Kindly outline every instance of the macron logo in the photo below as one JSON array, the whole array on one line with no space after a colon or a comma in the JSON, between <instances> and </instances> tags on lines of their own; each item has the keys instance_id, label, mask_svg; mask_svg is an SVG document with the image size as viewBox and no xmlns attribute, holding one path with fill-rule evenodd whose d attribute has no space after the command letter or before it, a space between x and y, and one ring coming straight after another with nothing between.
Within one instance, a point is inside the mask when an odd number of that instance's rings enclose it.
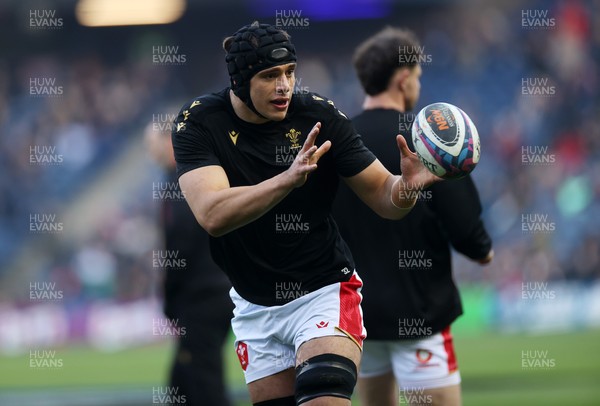
<instances>
[{"instance_id":1,"label":"macron logo","mask_svg":"<svg viewBox=\"0 0 600 406\"><path fill-rule=\"evenodd\" d=\"M234 145L236 145L238 136L239 136L239 133L233 130L228 132L230 138Z\"/></svg>"}]
</instances>

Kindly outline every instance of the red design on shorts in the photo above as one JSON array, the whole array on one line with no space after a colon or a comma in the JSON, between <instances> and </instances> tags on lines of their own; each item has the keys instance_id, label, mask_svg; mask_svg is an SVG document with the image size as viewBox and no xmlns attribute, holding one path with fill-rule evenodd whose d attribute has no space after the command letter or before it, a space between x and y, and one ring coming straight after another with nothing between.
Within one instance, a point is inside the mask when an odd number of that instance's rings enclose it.
<instances>
[{"instance_id":1,"label":"red design on shorts","mask_svg":"<svg viewBox=\"0 0 600 406\"><path fill-rule=\"evenodd\" d=\"M326 322L322 321L317 324L316 323L317 328L324 328L328 326L329 324L329 322Z\"/></svg>"},{"instance_id":2,"label":"red design on shorts","mask_svg":"<svg viewBox=\"0 0 600 406\"><path fill-rule=\"evenodd\" d=\"M416 351L416 355L417 359L420 363L425 364L431 360L433 354L429 351L424 349L417 349Z\"/></svg>"},{"instance_id":3,"label":"red design on shorts","mask_svg":"<svg viewBox=\"0 0 600 406\"><path fill-rule=\"evenodd\" d=\"M245 372L248 365L248 352L246 343L242 342L239 342L237 346L236 352L238 356L242 368Z\"/></svg>"},{"instance_id":4,"label":"red design on shorts","mask_svg":"<svg viewBox=\"0 0 600 406\"><path fill-rule=\"evenodd\" d=\"M364 329L360 305L362 298L360 291L362 284L361 280L354 274L349 281L340 283L340 313L339 328L352 336L361 347L366 335Z\"/></svg>"},{"instance_id":5,"label":"red design on shorts","mask_svg":"<svg viewBox=\"0 0 600 406\"><path fill-rule=\"evenodd\" d=\"M449 326L442 330L442 335L444 339L444 347L448 357L448 367L450 373L458 369L457 364L456 358L453 345L453 341L452 336L450 332L450 328Z\"/></svg>"}]
</instances>

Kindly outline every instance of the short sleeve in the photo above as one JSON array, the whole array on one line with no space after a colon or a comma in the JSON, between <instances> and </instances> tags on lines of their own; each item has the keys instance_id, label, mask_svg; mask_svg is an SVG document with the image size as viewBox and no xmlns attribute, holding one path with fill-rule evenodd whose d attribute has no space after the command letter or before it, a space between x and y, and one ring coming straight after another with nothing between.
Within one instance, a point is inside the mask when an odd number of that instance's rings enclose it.
<instances>
[{"instance_id":1,"label":"short sleeve","mask_svg":"<svg viewBox=\"0 0 600 406\"><path fill-rule=\"evenodd\" d=\"M177 178L187 172L201 167L221 164L216 154L216 149L208 132L200 124L189 117L185 116L183 109L174 122L174 126L172 132L172 143L176 162Z\"/></svg>"},{"instance_id":2,"label":"short sleeve","mask_svg":"<svg viewBox=\"0 0 600 406\"><path fill-rule=\"evenodd\" d=\"M376 157L364 144L361 137L356 131L350 120L345 117L340 111L334 108L336 112L333 117L329 122L332 145L331 150L335 163L336 169L340 176L345 177L351 177L356 175L366 168L375 161Z\"/></svg>"}]
</instances>

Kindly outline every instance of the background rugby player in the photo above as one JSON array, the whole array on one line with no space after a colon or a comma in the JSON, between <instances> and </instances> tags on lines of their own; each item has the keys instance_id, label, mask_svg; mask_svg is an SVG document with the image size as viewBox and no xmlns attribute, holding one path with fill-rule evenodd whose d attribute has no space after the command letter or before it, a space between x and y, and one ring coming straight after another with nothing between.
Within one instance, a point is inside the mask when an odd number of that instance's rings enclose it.
<instances>
[{"instance_id":1,"label":"background rugby player","mask_svg":"<svg viewBox=\"0 0 600 406\"><path fill-rule=\"evenodd\" d=\"M492 260L491 241L481 219L481 207L478 193L470 175L458 180L436 183L424 192L418 188L405 192L419 199L411 213L399 222L388 221L375 215L362 204L350 190L342 185L334 207L334 215L344 239L348 244L365 283L363 307L365 324L370 336L365 342L359 381L359 395L364 406L391 406L399 403L397 384L402 389L409 404L457 405L461 404L460 379L449 326L462 312L460 296L452 277L450 246L470 258L485 264ZM387 28L363 42L355 52L354 65L362 86L367 95L363 105L364 111L352 120L367 146L387 168L398 168L398 155L393 152L394 132L404 132L409 145L413 149L410 131L413 115L406 113L414 108L419 98L422 54L417 39L411 31Z\"/></svg>"}]
</instances>

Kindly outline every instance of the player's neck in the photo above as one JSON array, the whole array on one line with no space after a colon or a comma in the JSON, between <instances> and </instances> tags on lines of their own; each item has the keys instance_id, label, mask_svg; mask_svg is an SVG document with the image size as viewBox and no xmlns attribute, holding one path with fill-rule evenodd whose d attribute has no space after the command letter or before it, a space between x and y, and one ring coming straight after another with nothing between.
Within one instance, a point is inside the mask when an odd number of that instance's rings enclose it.
<instances>
[{"instance_id":1,"label":"player's neck","mask_svg":"<svg viewBox=\"0 0 600 406\"><path fill-rule=\"evenodd\" d=\"M235 113L241 120L254 124L262 124L271 121L256 114L240 99L230 89L230 97L231 103Z\"/></svg>"},{"instance_id":2,"label":"player's neck","mask_svg":"<svg viewBox=\"0 0 600 406\"><path fill-rule=\"evenodd\" d=\"M384 92L374 96L367 95L365 99L363 105L363 110L369 110L381 108L384 109L393 109L401 112L405 112L405 105L403 97L394 97L387 92Z\"/></svg>"}]
</instances>

